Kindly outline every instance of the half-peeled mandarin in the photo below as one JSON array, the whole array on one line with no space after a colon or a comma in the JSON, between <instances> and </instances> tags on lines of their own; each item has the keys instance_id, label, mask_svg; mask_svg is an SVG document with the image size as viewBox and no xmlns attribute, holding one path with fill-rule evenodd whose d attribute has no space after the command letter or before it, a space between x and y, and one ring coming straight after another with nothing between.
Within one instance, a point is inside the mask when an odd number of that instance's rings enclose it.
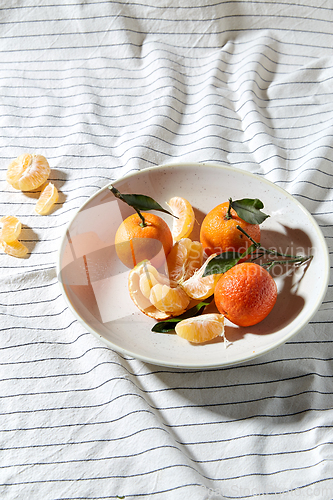
<instances>
[{"instance_id":1,"label":"half-peeled mandarin","mask_svg":"<svg viewBox=\"0 0 333 500\"><path fill-rule=\"evenodd\" d=\"M184 312L190 300L183 290L178 286L173 287L167 277L158 272L148 261L143 261L136 266L129 272L128 285L130 296L136 306L146 315L158 321L166 319L180 314Z\"/></svg>"}]
</instances>

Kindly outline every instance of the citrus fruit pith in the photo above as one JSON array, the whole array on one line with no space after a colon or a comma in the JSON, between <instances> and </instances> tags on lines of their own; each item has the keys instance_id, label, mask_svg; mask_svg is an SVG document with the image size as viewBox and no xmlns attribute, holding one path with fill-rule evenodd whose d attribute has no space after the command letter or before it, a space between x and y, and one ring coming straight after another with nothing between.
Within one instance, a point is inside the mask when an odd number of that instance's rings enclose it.
<instances>
[{"instance_id":1,"label":"citrus fruit pith","mask_svg":"<svg viewBox=\"0 0 333 500\"><path fill-rule=\"evenodd\" d=\"M128 268L132 268L145 259L149 260L154 267L159 268L165 260L173 245L173 240L171 232L166 222L160 217L151 213L142 213L146 223L145 227L141 227L142 221L138 214L135 213L128 217L122 222L117 230L115 237L115 246L116 252L119 258Z\"/></svg>"},{"instance_id":2,"label":"citrus fruit pith","mask_svg":"<svg viewBox=\"0 0 333 500\"><path fill-rule=\"evenodd\" d=\"M257 242L260 242L260 229L258 224L250 224L241 219L233 209L230 210L230 218L227 217L229 202L225 202L212 209L205 217L202 223L200 231L200 240L207 255L210 255L214 253L218 254L226 252L243 252L251 245L251 241L235 226L239 225L252 238Z\"/></svg>"},{"instance_id":3,"label":"citrus fruit pith","mask_svg":"<svg viewBox=\"0 0 333 500\"><path fill-rule=\"evenodd\" d=\"M218 310L222 314L233 323L239 326L245 327L255 325L264 319L271 311L276 302L277 296L277 287L274 280L267 270L255 263L249 262L245 262L236 265L222 275L216 285L214 293L215 303Z\"/></svg>"}]
</instances>

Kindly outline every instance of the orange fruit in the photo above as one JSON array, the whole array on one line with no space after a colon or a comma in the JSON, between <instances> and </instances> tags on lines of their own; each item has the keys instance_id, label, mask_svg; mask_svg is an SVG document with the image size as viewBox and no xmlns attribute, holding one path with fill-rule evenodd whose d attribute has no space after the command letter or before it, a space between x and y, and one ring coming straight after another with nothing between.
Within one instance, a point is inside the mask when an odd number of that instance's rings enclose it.
<instances>
[{"instance_id":1,"label":"orange fruit","mask_svg":"<svg viewBox=\"0 0 333 500\"><path fill-rule=\"evenodd\" d=\"M178 241L183 238L187 238L191 233L193 229L195 220L195 215L192 206L189 201L181 197L174 197L169 200L167 204L170 208L172 212L178 219L174 218L173 221L172 234L174 242Z\"/></svg>"},{"instance_id":2,"label":"orange fruit","mask_svg":"<svg viewBox=\"0 0 333 500\"><path fill-rule=\"evenodd\" d=\"M4 241L6 243L10 243L16 240L18 237L21 231L21 223L16 217L12 216L5 216L0 219L0 221L2 224L2 229L0 235L0 239Z\"/></svg>"},{"instance_id":3,"label":"orange fruit","mask_svg":"<svg viewBox=\"0 0 333 500\"><path fill-rule=\"evenodd\" d=\"M36 154L21 154L19 157L12 161L8 167L6 177L8 183L18 190L25 191L33 190L41 186L47 179L50 173L50 167L47 160L44 156Z\"/></svg>"},{"instance_id":4,"label":"orange fruit","mask_svg":"<svg viewBox=\"0 0 333 500\"><path fill-rule=\"evenodd\" d=\"M220 313L236 325L245 327L254 325L260 322L269 314L277 300L277 287L274 280L267 270L255 263L245 262L236 265L223 274L220 278L215 288L214 296L216 306Z\"/></svg>"},{"instance_id":5,"label":"orange fruit","mask_svg":"<svg viewBox=\"0 0 333 500\"><path fill-rule=\"evenodd\" d=\"M128 268L132 268L145 259L149 260L154 267L159 268L165 260L172 248L173 242L171 231L165 221L157 215L150 213L142 213L147 225L141 228L141 218L136 213L126 218L122 223L117 230L115 237L115 246L116 252L119 258Z\"/></svg>"},{"instance_id":6,"label":"orange fruit","mask_svg":"<svg viewBox=\"0 0 333 500\"><path fill-rule=\"evenodd\" d=\"M201 243L197 241L193 241L188 238L182 238L173 245L173 247L167 257L166 262L166 272L171 280L178 283L191 277L197 269L201 267L203 263L203 249Z\"/></svg>"},{"instance_id":7,"label":"orange fruit","mask_svg":"<svg viewBox=\"0 0 333 500\"><path fill-rule=\"evenodd\" d=\"M203 300L207 298L213 294L215 289L216 284L221 276L221 274L213 274L203 277L203 274L209 261L214 258L217 254L212 254L198 270L188 279L180 282L180 285L187 294L187 295L193 299L199 300Z\"/></svg>"},{"instance_id":8,"label":"orange fruit","mask_svg":"<svg viewBox=\"0 0 333 500\"><path fill-rule=\"evenodd\" d=\"M216 313L212 313L210 314L203 314L203 315L185 319L176 324L175 329L177 335L191 342L198 343L206 342L224 334L224 316Z\"/></svg>"},{"instance_id":9,"label":"orange fruit","mask_svg":"<svg viewBox=\"0 0 333 500\"><path fill-rule=\"evenodd\" d=\"M45 215L49 213L54 205L57 201L59 196L57 189L52 183L48 183L43 189L35 206L35 212L41 215Z\"/></svg>"},{"instance_id":10,"label":"orange fruit","mask_svg":"<svg viewBox=\"0 0 333 500\"><path fill-rule=\"evenodd\" d=\"M17 240L7 243L1 240L0 241L0 246L2 247L3 251L9 255L20 258L24 257L28 252L28 248L19 241Z\"/></svg>"},{"instance_id":11,"label":"orange fruit","mask_svg":"<svg viewBox=\"0 0 333 500\"><path fill-rule=\"evenodd\" d=\"M244 252L250 246L251 242L242 232L237 229L237 225L243 228L249 236L253 238L256 242L260 242L260 229L258 224L250 224L241 219L233 209L230 210L231 218L227 220L226 216L230 202L225 202L212 209L205 217L202 223L200 231L200 240L207 255L214 253L218 254L226 252Z\"/></svg>"}]
</instances>

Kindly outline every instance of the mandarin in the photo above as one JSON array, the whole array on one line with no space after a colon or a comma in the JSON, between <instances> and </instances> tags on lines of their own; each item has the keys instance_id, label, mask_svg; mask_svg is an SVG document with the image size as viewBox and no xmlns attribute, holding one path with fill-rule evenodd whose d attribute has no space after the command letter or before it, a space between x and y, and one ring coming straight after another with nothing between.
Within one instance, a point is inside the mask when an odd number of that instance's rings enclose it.
<instances>
[{"instance_id":1,"label":"mandarin","mask_svg":"<svg viewBox=\"0 0 333 500\"><path fill-rule=\"evenodd\" d=\"M50 167L48 161L44 156L37 154L22 154L10 163L7 170L6 177L7 182L16 189L23 191L28 191L33 190L41 186L47 179L50 173Z\"/></svg>"},{"instance_id":2,"label":"mandarin","mask_svg":"<svg viewBox=\"0 0 333 500\"><path fill-rule=\"evenodd\" d=\"M242 232L237 229L238 224L247 234L257 242L260 242L260 229L258 224L251 224L246 222L238 216L234 209L230 209L230 219L227 215L229 206L229 202L225 202L212 209L205 217L202 223L200 231L200 240L207 255L210 255L214 253L218 254L226 252L244 252L250 246L251 242Z\"/></svg>"},{"instance_id":3,"label":"mandarin","mask_svg":"<svg viewBox=\"0 0 333 500\"><path fill-rule=\"evenodd\" d=\"M158 268L162 265L173 246L173 240L171 232L166 222L160 217L154 214L141 212L146 224L143 228L141 219L137 213L131 215L122 222L117 230L115 237L115 246L116 252L119 258L127 267L131 269L143 260L149 260L154 267Z\"/></svg>"},{"instance_id":4,"label":"mandarin","mask_svg":"<svg viewBox=\"0 0 333 500\"><path fill-rule=\"evenodd\" d=\"M216 285L214 293L215 303L218 310L222 314L234 324L245 327L254 325L266 318L273 308L277 299L277 287L274 280L267 270L255 263L251 262L245 262L236 265L224 273L220 278Z\"/></svg>"}]
</instances>

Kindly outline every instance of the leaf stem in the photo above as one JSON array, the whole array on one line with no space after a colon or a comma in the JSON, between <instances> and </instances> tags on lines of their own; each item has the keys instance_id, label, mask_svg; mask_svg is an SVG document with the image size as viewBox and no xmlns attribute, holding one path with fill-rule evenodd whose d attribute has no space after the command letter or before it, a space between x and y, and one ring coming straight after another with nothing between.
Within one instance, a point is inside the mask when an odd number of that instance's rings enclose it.
<instances>
[{"instance_id":1,"label":"leaf stem","mask_svg":"<svg viewBox=\"0 0 333 500\"><path fill-rule=\"evenodd\" d=\"M261 246L260 242L256 242L241 226L237 225L237 229L245 235L253 244L256 248L257 249L261 248Z\"/></svg>"},{"instance_id":2,"label":"leaf stem","mask_svg":"<svg viewBox=\"0 0 333 500\"><path fill-rule=\"evenodd\" d=\"M308 256L302 256L283 253L277 251L273 249L267 249L262 247L260 243L255 241L244 229L237 225L237 229L241 231L247 238L249 238L256 250L257 254L252 256L252 261L256 260L266 255L270 255L278 257L283 257L284 260L275 260L264 263L261 265L269 271L273 266L277 264L281 264L292 263L300 265L312 259L313 257L312 255Z\"/></svg>"}]
</instances>

